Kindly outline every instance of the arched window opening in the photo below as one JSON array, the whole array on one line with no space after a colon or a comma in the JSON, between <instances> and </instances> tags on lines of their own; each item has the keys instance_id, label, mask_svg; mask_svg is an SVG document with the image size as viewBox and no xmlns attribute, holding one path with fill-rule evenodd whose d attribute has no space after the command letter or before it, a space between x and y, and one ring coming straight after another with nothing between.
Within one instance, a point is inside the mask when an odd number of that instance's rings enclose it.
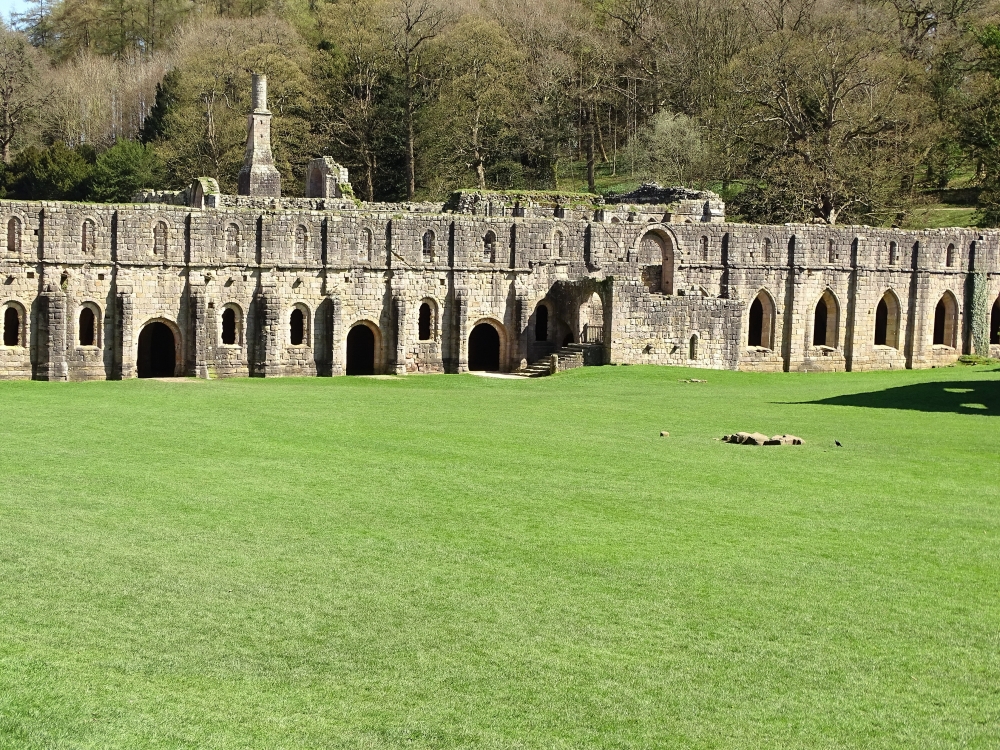
<instances>
[{"instance_id":1,"label":"arched window opening","mask_svg":"<svg viewBox=\"0 0 1000 750\"><path fill-rule=\"evenodd\" d=\"M763 290L758 293L750 307L748 323L748 336L747 343L748 347L759 347L767 349L773 349L773 339L774 305L768 294Z\"/></svg>"},{"instance_id":2,"label":"arched window opening","mask_svg":"<svg viewBox=\"0 0 1000 750\"><path fill-rule=\"evenodd\" d=\"M701 261L708 261L709 255L709 238L706 236L702 236L700 239L700 243Z\"/></svg>"},{"instance_id":3,"label":"arched window opening","mask_svg":"<svg viewBox=\"0 0 1000 750\"><path fill-rule=\"evenodd\" d=\"M297 260L305 261L308 257L308 231L304 225L297 225L295 232L295 256Z\"/></svg>"},{"instance_id":4,"label":"arched window opening","mask_svg":"<svg viewBox=\"0 0 1000 750\"><path fill-rule=\"evenodd\" d=\"M548 341L549 335L549 313L548 308L545 304L540 304L536 307L535 318L535 337L536 341Z\"/></svg>"},{"instance_id":5,"label":"arched window opening","mask_svg":"<svg viewBox=\"0 0 1000 750\"><path fill-rule=\"evenodd\" d=\"M889 265L896 265L898 262L898 244L894 241L889 241Z\"/></svg>"},{"instance_id":6,"label":"arched window opening","mask_svg":"<svg viewBox=\"0 0 1000 750\"><path fill-rule=\"evenodd\" d=\"M957 303L951 293L946 292L939 301L935 309L933 337L933 344L955 348L956 344L957 314Z\"/></svg>"},{"instance_id":7,"label":"arched window opening","mask_svg":"<svg viewBox=\"0 0 1000 750\"><path fill-rule=\"evenodd\" d=\"M564 234L560 231L555 231L554 242L557 252L557 256L564 259L566 251Z\"/></svg>"},{"instance_id":8,"label":"arched window opening","mask_svg":"<svg viewBox=\"0 0 1000 750\"><path fill-rule=\"evenodd\" d=\"M698 338L696 335L692 335L689 341L689 360L698 360Z\"/></svg>"},{"instance_id":9,"label":"arched window opening","mask_svg":"<svg viewBox=\"0 0 1000 750\"><path fill-rule=\"evenodd\" d=\"M240 253L240 234L239 227L233 223L227 226L225 233L225 243L226 255L230 258L238 258Z\"/></svg>"},{"instance_id":10,"label":"arched window opening","mask_svg":"<svg viewBox=\"0 0 1000 750\"><path fill-rule=\"evenodd\" d=\"M991 312L990 333L990 344L1000 344L1000 296L994 303Z\"/></svg>"},{"instance_id":11,"label":"arched window opening","mask_svg":"<svg viewBox=\"0 0 1000 750\"><path fill-rule=\"evenodd\" d=\"M879 301L876 311L874 344L878 346L885 346L887 338L888 314L888 307L884 298Z\"/></svg>"},{"instance_id":12,"label":"arched window opening","mask_svg":"<svg viewBox=\"0 0 1000 750\"><path fill-rule=\"evenodd\" d=\"M222 343L225 345L235 345L237 342L237 320L236 311L231 307L226 307L223 312L222 317Z\"/></svg>"},{"instance_id":13,"label":"arched window opening","mask_svg":"<svg viewBox=\"0 0 1000 750\"><path fill-rule=\"evenodd\" d=\"M814 316L813 346L826 346L832 348L837 348L838 328L838 309L836 300L828 289L821 297L816 306Z\"/></svg>"},{"instance_id":14,"label":"arched window opening","mask_svg":"<svg viewBox=\"0 0 1000 750\"><path fill-rule=\"evenodd\" d=\"M87 255L93 255L95 251L95 237L96 227L94 221L90 219L86 219L83 223L82 227L81 244L82 252Z\"/></svg>"},{"instance_id":15,"label":"arched window opening","mask_svg":"<svg viewBox=\"0 0 1000 750\"><path fill-rule=\"evenodd\" d=\"M886 346L898 349L898 342L900 319L900 307L897 299L891 291L887 291L880 300L876 308L874 342L875 346Z\"/></svg>"},{"instance_id":16,"label":"arched window opening","mask_svg":"<svg viewBox=\"0 0 1000 750\"><path fill-rule=\"evenodd\" d=\"M483 258L484 262L493 263L496 261L496 255L497 235L492 231L488 231L484 237Z\"/></svg>"},{"instance_id":17,"label":"arched window opening","mask_svg":"<svg viewBox=\"0 0 1000 750\"><path fill-rule=\"evenodd\" d=\"M425 302L419 307L418 322L418 330L419 340L426 341L432 339L432 309L429 303Z\"/></svg>"},{"instance_id":18,"label":"arched window opening","mask_svg":"<svg viewBox=\"0 0 1000 750\"><path fill-rule=\"evenodd\" d=\"M828 310L825 301L821 299L817 304L814 316L814 328L813 345L818 346L824 346L828 343L826 337L828 320Z\"/></svg>"},{"instance_id":19,"label":"arched window opening","mask_svg":"<svg viewBox=\"0 0 1000 750\"><path fill-rule=\"evenodd\" d=\"M78 332L78 340L80 346L94 346L96 342L96 323L94 311L89 307L83 307L79 315Z\"/></svg>"},{"instance_id":20,"label":"arched window opening","mask_svg":"<svg viewBox=\"0 0 1000 750\"><path fill-rule=\"evenodd\" d=\"M772 240L769 238L765 238L763 244L763 250L764 260L767 264L772 261Z\"/></svg>"},{"instance_id":21,"label":"arched window opening","mask_svg":"<svg viewBox=\"0 0 1000 750\"><path fill-rule=\"evenodd\" d=\"M433 262L435 254L435 234L429 230L423 234L422 241L422 257L423 261L428 263Z\"/></svg>"},{"instance_id":22,"label":"arched window opening","mask_svg":"<svg viewBox=\"0 0 1000 750\"><path fill-rule=\"evenodd\" d=\"M294 346L302 345L304 343L305 327L304 315L301 309L296 308L292 310L290 318L290 343Z\"/></svg>"},{"instance_id":23,"label":"arched window opening","mask_svg":"<svg viewBox=\"0 0 1000 750\"><path fill-rule=\"evenodd\" d=\"M7 224L7 249L9 254L18 254L21 250L21 221L16 217L11 217Z\"/></svg>"},{"instance_id":24,"label":"arched window opening","mask_svg":"<svg viewBox=\"0 0 1000 750\"><path fill-rule=\"evenodd\" d=\"M167 248L167 244L168 228L166 222L158 221L153 229L153 240L154 238L153 249L154 255L161 256L165 256Z\"/></svg>"},{"instance_id":25,"label":"arched window opening","mask_svg":"<svg viewBox=\"0 0 1000 750\"><path fill-rule=\"evenodd\" d=\"M8 306L5 311L3 325L3 340L4 346L12 347L21 345L20 339L21 325L20 316L18 310L12 306Z\"/></svg>"},{"instance_id":26,"label":"arched window opening","mask_svg":"<svg viewBox=\"0 0 1000 750\"><path fill-rule=\"evenodd\" d=\"M833 264L836 260L836 248L834 240L830 239L828 242L828 263Z\"/></svg>"},{"instance_id":27,"label":"arched window opening","mask_svg":"<svg viewBox=\"0 0 1000 750\"><path fill-rule=\"evenodd\" d=\"M946 251L946 267L954 267L956 260L956 253L954 244L949 244Z\"/></svg>"},{"instance_id":28,"label":"arched window opening","mask_svg":"<svg viewBox=\"0 0 1000 750\"><path fill-rule=\"evenodd\" d=\"M363 261L373 262L374 244L374 235L371 229L365 227L361 233L361 240L359 250L359 259Z\"/></svg>"},{"instance_id":29,"label":"arched window opening","mask_svg":"<svg viewBox=\"0 0 1000 750\"><path fill-rule=\"evenodd\" d=\"M668 237L652 230L642 237L639 244L639 255L644 263L659 261L660 281L658 290L654 285L650 284L650 291L658 291L664 294L674 294L674 251L672 243ZM655 267L649 267L650 271L655 271Z\"/></svg>"}]
</instances>

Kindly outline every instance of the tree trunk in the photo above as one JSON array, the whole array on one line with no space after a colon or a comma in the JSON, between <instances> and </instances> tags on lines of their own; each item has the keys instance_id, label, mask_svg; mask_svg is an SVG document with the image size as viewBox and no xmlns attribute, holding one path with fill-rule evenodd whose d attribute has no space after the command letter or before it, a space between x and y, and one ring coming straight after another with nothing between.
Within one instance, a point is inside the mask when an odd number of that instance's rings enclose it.
<instances>
[{"instance_id":1,"label":"tree trunk","mask_svg":"<svg viewBox=\"0 0 1000 750\"><path fill-rule=\"evenodd\" d=\"M585 123L588 131L586 141L587 175L589 193L596 193L595 168L595 132L593 119L587 112Z\"/></svg>"}]
</instances>

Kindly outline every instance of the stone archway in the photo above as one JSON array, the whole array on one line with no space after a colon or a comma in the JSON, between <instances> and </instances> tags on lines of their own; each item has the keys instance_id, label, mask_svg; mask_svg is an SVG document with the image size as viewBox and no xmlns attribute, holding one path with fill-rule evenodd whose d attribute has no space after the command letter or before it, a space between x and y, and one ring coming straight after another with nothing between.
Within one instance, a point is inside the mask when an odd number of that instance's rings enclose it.
<instances>
[{"instance_id":1,"label":"stone archway","mask_svg":"<svg viewBox=\"0 0 1000 750\"><path fill-rule=\"evenodd\" d=\"M346 375L375 375L376 361L376 336L369 326L361 323L351 328L347 336L346 349Z\"/></svg>"},{"instance_id":2,"label":"stone archway","mask_svg":"<svg viewBox=\"0 0 1000 750\"><path fill-rule=\"evenodd\" d=\"M146 324L141 330L138 341L137 374L138 378L163 377L177 377L178 361L178 342L171 327L162 321L153 321Z\"/></svg>"},{"instance_id":3,"label":"stone archway","mask_svg":"<svg viewBox=\"0 0 1000 750\"><path fill-rule=\"evenodd\" d=\"M469 337L468 367L470 371L499 371L501 358L501 336L495 327L488 323L480 323L474 327Z\"/></svg>"}]
</instances>

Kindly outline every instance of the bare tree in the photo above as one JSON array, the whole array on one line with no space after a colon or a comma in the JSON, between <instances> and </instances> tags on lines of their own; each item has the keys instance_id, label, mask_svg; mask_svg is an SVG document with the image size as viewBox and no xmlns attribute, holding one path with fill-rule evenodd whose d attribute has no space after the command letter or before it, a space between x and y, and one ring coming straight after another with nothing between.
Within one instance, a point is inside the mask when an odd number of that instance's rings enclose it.
<instances>
[{"instance_id":1,"label":"bare tree","mask_svg":"<svg viewBox=\"0 0 1000 750\"><path fill-rule=\"evenodd\" d=\"M10 163L12 147L35 117L42 98L40 72L43 62L36 51L22 34L0 28L0 146L4 163Z\"/></svg>"}]
</instances>

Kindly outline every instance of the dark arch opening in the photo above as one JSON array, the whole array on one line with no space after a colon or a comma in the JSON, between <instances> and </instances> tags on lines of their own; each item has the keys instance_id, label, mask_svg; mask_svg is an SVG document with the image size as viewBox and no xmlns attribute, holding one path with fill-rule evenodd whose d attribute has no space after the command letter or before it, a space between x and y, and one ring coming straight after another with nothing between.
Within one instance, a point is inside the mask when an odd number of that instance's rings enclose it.
<instances>
[{"instance_id":1,"label":"dark arch opening","mask_svg":"<svg viewBox=\"0 0 1000 750\"><path fill-rule=\"evenodd\" d=\"M79 318L79 344L82 346L93 346L95 343L95 316L93 310L88 307L84 307L81 311Z\"/></svg>"},{"instance_id":2,"label":"dark arch opening","mask_svg":"<svg viewBox=\"0 0 1000 750\"><path fill-rule=\"evenodd\" d=\"M20 317L18 312L14 307L10 306L5 309L3 325L3 340L4 346L12 347L20 344Z\"/></svg>"},{"instance_id":3,"label":"dark arch opening","mask_svg":"<svg viewBox=\"0 0 1000 750\"><path fill-rule=\"evenodd\" d=\"M236 344L237 337L236 324L236 314L234 308L227 308L223 311L222 320L222 342L226 345L232 345Z\"/></svg>"},{"instance_id":4,"label":"dark arch opening","mask_svg":"<svg viewBox=\"0 0 1000 750\"><path fill-rule=\"evenodd\" d=\"M749 316L749 323L748 346L763 346L763 321L764 313L763 306L758 296L751 305Z\"/></svg>"},{"instance_id":5,"label":"dark arch opening","mask_svg":"<svg viewBox=\"0 0 1000 750\"><path fill-rule=\"evenodd\" d=\"M1000 297L994 302L991 313L990 334L990 344L1000 344Z\"/></svg>"},{"instance_id":6,"label":"dark arch opening","mask_svg":"<svg viewBox=\"0 0 1000 750\"><path fill-rule=\"evenodd\" d=\"M813 344L816 346L823 346L827 345L827 334L828 310L825 298L821 298L816 307L814 319L814 329Z\"/></svg>"},{"instance_id":7,"label":"dark arch opening","mask_svg":"<svg viewBox=\"0 0 1000 750\"><path fill-rule=\"evenodd\" d=\"M296 308L292 311L290 318L290 343L293 345L299 345L303 344L304 338L304 317L303 313L300 309Z\"/></svg>"},{"instance_id":8,"label":"dark arch opening","mask_svg":"<svg viewBox=\"0 0 1000 750\"><path fill-rule=\"evenodd\" d=\"M500 337L496 329L491 325L483 323L475 326L469 337L469 369L473 371L498 371L500 367Z\"/></svg>"},{"instance_id":9,"label":"dark arch opening","mask_svg":"<svg viewBox=\"0 0 1000 750\"><path fill-rule=\"evenodd\" d=\"M375 375L375 335L368 326L361 324L351 328L347 338L347 356L346 371L347 375Z\"/></svg>"},{"instance_id":10,"label":"dark arch opening","mask_svg":"<svg viewBox=\"0 0 1000 750\"><path fill-rule=\"evenodd\" d=\"M548 341L549 333L549 315L547 305L541 304L536 308L535 331L535 337L536 341Z\"/></svg>"},{"instance_id":11,"label":"dark arch opening","mask_svg":"<svg viewBox=\"0 0 1000 750\"><path fill-rule=\"evenodd\" d=\"M154 322L145 326L140 333L138 347L137 374L139 378L158 377L171 377L175 375L176 355L174 334L166 324L159 322Z\"/></svg>"},{"instance_id":12,"label":"dark arch opening","mask_svg":"<svg viewBox=\"0 0 1000 750\"><path fill-rule=\"evenodd\" d=\"M886 346L888 325L888 307L884 298L880 300L876 309L875 328L874 345Z\"/></svg>"},{"instance_id":13,"label":"dark arch opening","mask_svg":"<svg viewBox=\"0 0 1000 750\"><path fill-rule=\"evenodd\" d=\"M945 345L945 324L947 311L943 297L937 304L935 311L933 335L933 345Z\"/></svg>"},{"instance_id":14,"label":"dark arch opening","mask_svg":"<svg viewBox=\"0 0 1000 750\"><path fill-rule=\"evenodd\" d=\"M418 335L420 340L424 341L432 339L431 312L430 304L425 302L420 305L418 319Z\"/></svg>"}]
</instances>

